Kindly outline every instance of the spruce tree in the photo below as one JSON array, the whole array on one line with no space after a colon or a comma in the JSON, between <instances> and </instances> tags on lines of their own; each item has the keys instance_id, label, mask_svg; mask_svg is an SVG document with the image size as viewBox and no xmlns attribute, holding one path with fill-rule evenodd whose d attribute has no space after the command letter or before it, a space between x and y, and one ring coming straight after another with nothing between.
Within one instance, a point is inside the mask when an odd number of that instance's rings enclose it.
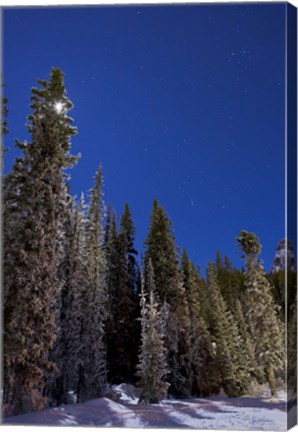
<instances>
[{"instance_id":1,"label":"spruce tree","mask_svg":"<svg viewBox=\"0 0 298 432\"><path fill-rule=\"evenodd\" d=\"M188 308L188 325L185 337L187 345L187 352L186 357L189 367L187 376L189 391L193 394L200 396L206 396L211 393L214 385L211 378L211 374L212 368L216 367L214 363L214 359L210 337L205 320L202 315L201 306L200 289L199 291L200 280L199 276L195 269L193 264L189 259L185 248L182 253L181 270L183 277L183 284Z\"/></svg>"},{"instance_id":2,"label":"spruce tree","mask_svg":"<svg viewBox=\"0 0 298 432\"><path fill-rule=\"evenodd\" d=\"M241 388L243 392L247 392L250 383L255 370L254 356L252 349L251 337L248 331L247 323L246 323L243 312L242 303L244 295L244 281L243 274L238 270L233 267L231 262L226 255L222 261L219 251L216 254L216 262L215 266L217 275L217 281L224 301L229 314L232 325L231 332L234 332L234 340L238 342L238 346L242 349L233 349L234 363L237 364L237 375L236 373L239 388Z\"/></svg>"},{"instance_id":3,"label":"spruce tree","mask_svg":"<svg viewBox=\"0 0 298 432\"><path fill-rule=\"evenodd\" d=\"M112 259L111 255L115 255L117 238L118 234L117 235L116 218L115 212L112 208L110 204L107 207L107 213L104 234L104 244L106 255L108 266L112 265L111 271L111 275L113 273L116 267L116 265Z\"/></svg>"},{"instance_id":4,"label":"spruce tree","mask_svg":"<svg viewBox=\"0 0 298 432\"><path fill-rule=\"evenodd\" d=\"M239 332L241 347L240 351L237 353L239 358L238 362L240 369L240 373L242 373L242 386L245 391L247 391L252 380L252 378L257 378L256 370L256 366L252 344L252 340L246 320L244 314L242 305L239 299L236 299L234 308L231 312L233 316L233 320L237 325Z\"/></svg>"},{"instance_id":5,"label":"spruce tree","mask_svg":"<svg viewBox=\"0 0 298 432\"><path fill-rule=\"evenodd\" d=\"M136 322L138 314L137 279L136 252L134 245L135 230L128 204L125 204L125 209L120 221L120 230L116 242L116 267L112 271L115 281L115 291L112 295L111 300L113 304L113 334L110 338L109 343L109 355L108 359L110 376L113 377L114 382L121 382L131 380L134 376L138 353L136 347L136 339L138 335ZM110 256L111 260L114 257Z\"/></svg>"},{"instance_id":6,"label":"spruce tree","mask_svg":"<svg viewBox=\"0 0 298 432\"><path fill-rule=\"evenodd\" d=\"M108 296L109 306L108 304L109 312L109 318L108 323L113 318L114 314L113 310L115 306L115 302L117 289L117 278L118 256L118 243L117 245L118 235L116 223L116 214L109 204L107 211L107 215L104 236L104 248L106 257L107 265Z\"/></svg>"},{"instance_id":7,"label":"spruce tree","mask_svg":"<svg viewBox=\"0 0 298 432\"><path fill-rule=\"evenodd\" d=\"M24 250L24 233L23 228L24 220L23 215L28 209L26 192L28 193L25 183L28 171L27 164L22 158L18 158L15 163L12 172L9 173L4 180L3 197L3 360L4 371L3 378L4 403L12 405L13 396L16 391L15 375L13 371L13 367L14 361L13 356L17 346L14 347L14 340L10 338L10 334L11 320L16 319L11 315L17 312L18 305L15 301L15 297L20 289L20 282L24 272L24 259L25 255ZM21 337L18 334L13 337ZM6 343L12 343L11 347Z\"/></svg>"},{"instance_id":8,"label":"spruce tree","mask_svg":"<svg viewBox=\"0 0 298 432\"><path fill-rule=\"evenodd\" d=\"M59 369L55 378L49 385L49 392L52 396L52 403L56 404L74 402L77 393L79 376L79 370L82 363L81 348L81 337L82 325L85 313L83 306L83 301L86 294L85 272L86 246L85 230L86 224L84 196L82 194L80 202L76 202L75 198L68 195L68 204L66 210L64 244L64 256L59 268L59 276L63 283L60 302L60 333L52 353L52 357L58 365Z\"/></svg>"},{"instance_id":9,"label":"spruce tree","mask_svg":"<svg viewBox=\"0 0 298 432\"><path fill-rule=\"evenodd\" d=\"M207 271L207 282L206 287L208 291L209 298L208 307L208 326L212 342L214 354L216 358L217 367L214 371L215 375L215 379L218 383L218 387L222 386L228 395L233 395L237 388L236 380L232 360L229 344L230 332L230 321L227 312L226 306L222 297L218 284L214 265L209 263Z\"/></svg>"},{"instance_id":10,"label":"spruce tree","mask_svg":"<svg viewBox=\"0 0 298 432\"><path fill-rule=\"evenodd\" d=\"M167 362L170 373L167 378L171 386L169 390L173 395L180 396L187 395L188 391L185 374L184 355L185 330L187 316L182 277L179 267L179 260L171 223L164 209L154 200L153 205L153 209L151 214L149 232L146 240L145 265L150 258L154 270L156 290L160 303L164 305L165 310L168 310L165 334L165 346L167 350Z\"/></svg>"},{"instance_id":11,"label":"spruce tree","mask_svg":"<svg viewBox=\"0 0 298 432\"><path fill-rule=\"evenodd\" d=\"M223 388L228 396L233 397L239 396L243 394L247 391L250 380L250 370L243 353L243 344L237 324L231 312L223 299L217 280L215 267L213 264L209 264L207 272L207 286L209 298L209 307L208 318L209 330L211 334L216 358L217 370L215 372L218 377L219 383Z\"/></svg>"},{"instance_id":12,"label":"spruce tree","mask_svg":"<svg viewBox=\"0 0 298 432\"><path fill-rule=\"evenodd\" d=\"M83 299L84 317L81 335L82 353L83 363L80 368L80 373L78 389L78 397L80 402L99 397L105 394L107 383L106 348L105 331L107 316L108 295L107 288L107 264L103 241L103 211L102 170L100 166L96 174L94 185L90 193L89 202L86 233L85 283L86 285L85 295Z\"/></svg>"},{"instance_id":13,"label":"spruce tree","mask_svg":"<svg viewBox=\"0 0 298 432\"><path fill-rule=\"evenodd\" d=\"M107 353L107 363L108 381L113 384L113 364L115 364L116 360L114 356L114 340L116 332L115 327L115 311L117 306L116 302L117 286L118 253L117 244L118 235L116 223L116 216L114 211L110 205L108 204L104 238L104 246L107 264L107 287L108 295L107 314L106 331Z\"/></svg>"},{"instance_id":14,"label":"spruce tree","mask_svg":"<svg viewBox=\"0 0 298 432\"><path fill-rule=\"evenodd\" d=\"M17 146L22 152L22 156L17 158L11 173L5 178L4 197L4 319L4 358L5 392L8 403L12 403L14 413L21 413L44 408L46 401L43 394L45 385L55 367L49 360L49 355L59 332L59 298L62 286L57 274L62 255L63 218L64 214L64 192L66 177L64 170L73 166L78 158L70 155L71 137L77 132L66 113L72 108L72 104L67 97L63 81L63 73L58 69L52 69L49 81L37 81L40 87L32 89L31 103L32 112L29 116L27 128L31 136L31 142L17 142Z\"/></svg>"},{"instance_id":15,"label":"spruce tree","mask_svg":"<svg viewBox=\"0 0 298 432\"><path fill-rule=\"evenodd\" d=\"M144 283L142 283L140 299L141 313L141 343L139 357L139 362L137 368L137 375L139 378L138 386L140 391L139 403L149 404L152 403L159 403L161 399L166 397L169 384L164 380L168 372L166 361L166 351L164 345L164 335L163 333L164 327L161 316L160 307L155 299L156 291L153 267L149 258L146 268L145 277L145 285L148 291L146 294L144 290Z\"/></svg>"},{"instance_id":16,"label":"spruce tree","mask_svg":"<svg viewBox=\"0 0 298 432\"><path fill-rule=\"evenodd\" d=\"M285 362L284 341L284 328L278 316L278 308L273 300L271 287L266 277L265 271L259 258L261 247L258 237L253 233L242 230L237 239L239 245L243 253L243 257L245 262L245 271L244 275L245 279L246 297L246 314L249 327L252 338L252 342L256 363L258 365L260 373L265 377L270 386L272 395L276 394L275 374L278 369L284 369Z\"/></svg>"},{"instance_id":17,"label":"spruce tree","mask_svg":"<svg viewBox=\"0 0 298 432\"><path fill-rule=\"evenodd\" d=\"M230 310L233 311L235 307L235 303L236 299L242 299L244 290L244 282L242 273L238 270L233 267L231 262L227 256L222 259L220 254L218 251L216 254L215 269L216 267L217 277L218 283L224 300Z\"/></svg>"}]
</instances>

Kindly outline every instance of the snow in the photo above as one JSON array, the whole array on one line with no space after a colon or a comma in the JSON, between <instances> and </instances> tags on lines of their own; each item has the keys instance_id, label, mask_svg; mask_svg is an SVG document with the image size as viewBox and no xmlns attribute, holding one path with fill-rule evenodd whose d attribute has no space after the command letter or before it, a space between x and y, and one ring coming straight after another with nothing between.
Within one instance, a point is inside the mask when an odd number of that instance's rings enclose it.
<instances>
[{"instance_id":1,"label":"snow","mask_svg":"<svg viewBox=\"0 0 298 432\"><path fill-rule=\"evenodd\" d=\"M199 428L198 418L192 416L184 413L176 411L174 407L171 407L171 404L164 404L165 409L167 413L172 419L177 420L180 424L181 428L186 426L192 428ZM184 405L189 405L185 403L184 403Z\"/></svg>"},{"instance_id":2,"label":"snow","mask_svg":"<svg viewBox=\"0 0 298 432\"><path fill-rule=\"evenodd\" d=\"M126 384L122 384L118 385L113 387L113 388L120 396L120 401L125 402L129 404L137 404L138 402L138 398L130 394L129 393L128 389Z\"/></svg>"},{"instance_id":3,"label":"snow","mask_svg":"<svg viewBox=\"0 0 298 432\"><path fill-rule=\"evenodd\" d=\"M267 388L262 388L256 397L228 398L222 395L214 397L186 399L182 400L166 399L159 404L149 405L137 404L136 391L133 386L125 384L113 386L114 391L120 396L117 402L107 398L97 399L80 404L67 405L39 412L4 418L4 424L67 426L89 426L138 429L151 428L177 429L178 428L204 430L255 430L282 431L287 429L286 400L286 391L280 391L275 398L271 398Z\"/></svg>"},{"instance_id":4,"label":"snow","mask_svg":"<svg viewBox=\"0 0 298 432\"><path fill-rule=\"evenodd\" d=\"M78 423L75 417L67 414L65 414L64 418L60 420L59 421L61 425L69 425L67 426L74 425L78 425Z\"/></svg>"},{"instance_id":5,"label":"snow","mask_svg":"<svg viewBox=\"0 0 298 432\"><path fill-rule=\"evenodd\" d=\"M238 406L240 398L234 399L224 399L216 401L210 398L204 399L194 399L190 402L170 401L163 402L162 406L165 408L168 416L178 421L182 427L188 427L197 429L248 430L272 430L277 431L282 430L286 430L287 426L287 418L285 410L253 407L244 407ZM210 402L209 407L206 407L206 401ZM183 412L187 406L188 413ZM178 405L182 406L178 411L177 407ZM205 408L200 407L205 405Z\"/></svg>"},{"instance_id":6,"label":"snow","mask_svg":"<svg viewBox=\"0 0 298 432\"><path fill-rule=\"evenodd\" d=\"M133 428L143 428L149 425L141 420L139 416L132 410L120 404L115 402L108 399L106 399L108 403L109 408L113 411L119 414L123 417L124 427Z\"/></svg>"}]
</instances>

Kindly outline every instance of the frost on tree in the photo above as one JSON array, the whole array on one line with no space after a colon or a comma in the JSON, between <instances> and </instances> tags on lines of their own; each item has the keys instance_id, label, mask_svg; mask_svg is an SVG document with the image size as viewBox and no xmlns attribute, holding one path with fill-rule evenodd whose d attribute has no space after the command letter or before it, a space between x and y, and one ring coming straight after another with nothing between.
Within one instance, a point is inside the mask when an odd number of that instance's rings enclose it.
<instances>
[{"instance_id":1,"label":"frost on tree","mask_svg":"<svg viewBox=\"0 0 298 432\"><path fill-rule=\"evenodd\" d=\"M182 276L179 267L179 259L172 228L172 224L164 209L154 199L153 206L150 218L150 226L146 241L145 263L151 260L152 265L155 277L156 292L159 300L168 310L166 322L165 339L165 346L167 350L167 362L169 370L169 374L167 378L170 384L169 392L177 396L184 396L188 394L187 381L185 375L185 369L184 356L186 348L184 345L187 322L187 306L184 292Z\"/></svg>"},{"instance_id":2,"label":"frost on tree","mask_svg":"<svg viewBox=\"0 0 298 432\"><path fill-rule=\"evenodd\" d=\"M106 390L107 382L106 352L105 329L107 318L107 263L103 240L103 228L102 224L103 216L103 197L102 186L103 182L102 175L102 169L100 166L96 173L93 187L90 192L88 212L86 227L86 255L84 272L85 272L84 278L85 288L83 303L84 316L82 321L81 340L82 349L78 388L78 397L79 401L84 401L104 395Z\"/></svg>"},{"instance_id":3,"label":"frost on tree","mask_svg":"<svg viewBox=\"0 0 298 432\"><path fill-rule=\"evenodd\" d=\"M137 376L140 378L138 384L140 391L139 403L147 404L160 402L160 400L166 397L169 385L165 379L168 372L167 368L164 341L164 333L163 335L164 326L162 322L160 308L155 299L156 293L153 268L150 259L146 267L145 282L147 289L147 295L144 291L144 283L142 283L140 304L141 306L141 344L139 358L139 363L137 367Z\"/></svg>"},{"instance_id":4,"label":"frost on tree","mask_svg":"<svg viewBox=\"0 0 298 432\"><path fill-rule=\"evenodd\" d=\"M64 170L70 168L75 164L77 157L70 155L71 137L76 133L72 119L67 116L67 112L72 108L72 104L67 97L63 81L63 75L59 69L52 69L49 81L38 81L39 88L32 88L31 104L32 112L28 118L27 129L31 136L31 142L16 142L22 153L16 160L12 170L5 179L4 190L4 356L4 399L6 403L13 404L13 411L18 413L41 409L45 406L44 389L48 379L56 368L55 364L49 360L49 353L56 341L59 330L58 304L62 284L57 274L57 270L63 254L62 241L63 236L64 198L64 190L67 177ZM63 109L59 113L56 108L57 101L63 105Z\"/></svg>"},{"instance_id":5,"label":"frost on tree","mask_svg":"<svg viewBox=\"0 0 298 432\"><path fill-rule=\"evenodd\" d=\"M251 334L252 346L260 378L266 379L270 386L272 395L276 394L275 374L279 370L284 370L285 364L284 329L284 325L279 318L278 313L278 308L273 299L270 285L266 277L265 271L261 263L259 256L261 250L261 246L258 238L255 234L242 230L237 239L242 252L245 263L246 312L247 320Z\"/></svg>"}]
</instances>

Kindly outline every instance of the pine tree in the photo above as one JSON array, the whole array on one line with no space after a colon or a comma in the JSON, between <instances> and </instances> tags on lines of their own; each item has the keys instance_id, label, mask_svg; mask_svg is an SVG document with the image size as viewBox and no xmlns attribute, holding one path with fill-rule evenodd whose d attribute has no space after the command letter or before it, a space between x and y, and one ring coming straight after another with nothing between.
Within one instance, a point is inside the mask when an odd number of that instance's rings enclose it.
<instances>
[{"instance_id":1,"label":"pine tree","mask_svg":"<svg viewBox=\"0 0 298 432\"><path fill-rule=\"evenodd\" d=\"M226 255L222 261L219 251L216 255L216 262L215 266L217 274L217 279L219 287L229 315L229 319L232 321L231 334L234 332L234 341L237 341L238 349L233 348L232 353L234 357L233 361L236 366L236 377L238 382L238 386L244 393L247 392L250 383L255 370L254 355L253 355L251 339L244 316L241 301L243 301L244 293L244 279L242 273L233 267L231 262Z\"/></svg>"},{"instance_id":2,"label":"pine tree","mask_svg":"<svg viewBox=\"0 0 298 432\"><path fill-rule=\"evenodd\" d=\"M118 235L116 223L116 216L114 211L109 204L107 211L104 240L104 245L107 263L107 286L108 296L107 313L106 332L107 354L107 364L108 380L110 383L114 383L113 376L113 365L116 361L114 354L114 341L116 332L115 325L116 325L115 321L117 288L118 251L117 246Z\"/></svg>"},{"instance_id":3,"label":"pine tree","mask_svg":"<svg viewBox=\"0 0 298 432\"><path fill-rule=\"evenodd\" d=\"M261 251L261 246L258 237L253 233L242 230L237 239L239 245L243 253L243 257L245 261L245 270L246 306L246 314L249 327L252 338L253 349L257 365L260 369L260 373L264 375L270 386L272 395L276 394L275 374L278 369L283 369L285 360L284 345L283 341L284 335L284 329L282 324L278 317L278 308L273 300L271 288L260 260L259 255Z\"/></svg>"},{"instance_id":4,"label":"pine tree","mask_svg":"<svg viewBox=\"0 0 298 432\"><path fill-rule=\"evenodd\" d=\"M257 375L255 373L256 367L251 337L247 323L243 312L243 308L239 299L235 299L235 305L232 311L233 320L237 325L239 332L241 347L240 351L237 353L239 358L238 363L240 367L240 373L242 373L242 386L246 393L248 389L253 377L257 379Z\"/></svg>"},{"instance_id":5,"label":"pine tree","mask_svg":"<svg viewBox=\"0 0 298 432\"><path fill-rule=\"evenodd\" d=\"M111 256L116 249L117 236L116 217L115 212L112 208L110 204L109 204L107 208L107 213L105 226L104 237L104 243L106 254L108 265L110 265L111 257ZM113 266L111 269L111 274L115 269L115 265L113 261Z\"/></svg>"},{"instance_id":6,"label":"pine tree","mask_svg":"<svg viewBox=\"0 0 298 432\"><path fill-rule=\"evenodd\" d=\"M27 128L31 136L31 142L17 142L17 146L23 153L22 157L17 158L11 173L5 178L4 197L5 216L4 241L4 350L5 392L8 402L13 403L14 414L43 408L46 402L43 393L45 385L55 367L49 360L49 355L59 332L59 311L57 306L62 285L57 275L57 271L62 255L62 239L64 206L64 190L66 178L64 170L73 166L78 158L70 155L70 139L77 132L66 112L72 108L72 104L66 96L62 72L58 69L52 69L49 81L38 81L40 88L33 88L31 99L32 114L29 115Z\"/></svg>"},{"instance_id":7,"label":"pine tree","mask_svg":"<svg viewBox=\"0 0 298 432\"><path fill-rule=\"evenodd\" d=\"M209 264L207 272L207 286L209 297L209 309L208 318L209 330L212 336L214 347L214 352L216 356L217 371L219 383L224 389L228 396L233 397L239 396L243 394L247 391L250 380L250 369L245 356L243 356L243 342L236 322L231 312L223 299L217 280L215 267L213 264Z\"/></svg>"},{"instance_id":8,"label":"pine tree","mask_svg":"<svg viewBox=\"0 0 298 432\"><path fill-rule=\"evenodd\" d=\"M201 310L199 284L200 286L200 278L194 267L193 263L188 258L185 248L182 253L181 270L183 277L183 284L188 308L188 326L185 338L187 345L187 353L186 358L189 364L189 368L187 376L188 386L192 394L205 396L209 395L212 391L214 384L211 379L211 369L215 367L210 338L206 323L203 317Z\"/></svg>"},{"instance_id":9,"label":"pine tree","mask_svg":"<svg viewBox=\"0 0 298 432\"><path fill-rule=\"evenodd\" d=\"M237 389L234 395L236 396L240 396L247 393L254 374L255 366L252 348L251 340L246 332L246 338L242 336L243 328L245 324L244 317L241 309L239 309L240 305L240 302L236 302L236 306L233 314L229 309L227 313L229 322L230 332L230 336L228 339L228 345L230 350L235 379L237 384ZM239 326L243 326L240 331Z\"/></svg>"},{"instance_id":10,"label":"pine tree","mask_svg":"<svg viewBox=\"0 0 298 432\"><path fill-rule=\"evenodd\" d=\"M156 287L160 297L161 301L169 299L172 295L174 299L177 294L177 283L171 283L173 279L177 278L177 274L179 273L179 261L175 243L175 238L172 233L173 233L172 224L163 208L158 204L157 200L154 200L153 207L150 219L150 226L148 235L145 243L146 247L145 262L150 258L155 272Z\"/></svg>"},{"instance_id":11,"label":"pine tree","mask_svg":"<svg viewBox=\"0 0 298 432\"><path fill-rule=\"evenodd\" d=\"M17 297L24 271L24 259L26 255L24 248L24 233L23 229L24 223L24 214L28 209L26 192L28 193L27 187L25 183L28 178L29 173L27 164L22 158L18 158L15 163L12 172L8 174L4 180L3 201L3 328L4 332L3 336L4 382L3 381L4 402L9 405L12 405L13 396L16 391L15 375L13 370L16 359L14 357L17 346L17 340L11 339L10 334L11 321L16 319L12 316L17 313L18 304L14 301ZM18 333L14 337L21 338ZM11 347L8 346L11 342Z\"/></svg>"},{"instance_id":12,"label":"pine tree","mask_svg":"<svg viewBox=\"0 0 298 432\"><path fill-rule=\"evenodd\" d=\"M234 396L234 392L236 392L237 386L229 344L230 332L230 321L227 312L226 306L221 295L216 276L215 268L213 264L209 264L207 271L207 283L206 287L208 291L209 298L208 307L208 325L212 338L212 343L217 362L217 369L214 370L215 376L214 380L218 382L219 387L222 386L228 395Z\"/></svg>"},{"instance_id":13,"label":"pine tree","mask_svg":"<svg viewBox=\"0 0 298 432\"><path fill-rule=\"evenodd\" d=\"M109 342L109 373L115 382L123 382L131 379L134 375L137 360L136 339L138 335L136 322L138 314L137 293L137 277L136 256L137 252L134 248L134 244L135 230L128 204L126 204L123 215L121 217L119 234L116 241L116 267L112 270L114 278L116 278L115 291L111 300L114 305L113 310L113 334Z\"/></svg>"},{"instance_id":14,"label":"pine tree","mask_svg":"<svg viewBox=\"0 0 298 432\"><path fill-rule=\"evenodd\" d=\"M101 166L96 174L94 186L91 191L89 200L86 239L85 277L86 289L83 301L84 315L83 327L81 335L82 353L83 363L80 368L80 372L78 394L79 401L84 401L104 395L106 391L107 381L106 346L105 333L105 326L107 318L108 293L107 290L107 264L103 241L103 231L102 227L103 215L102 170Z\"/></svg>"},{"instance_id":15,"label":"pine tree","mask_svg":"<svg viewBox=\"0 0 298 432\"><path fill-rule=\"evenodd\" d=\"M185 339L185 320L187 316L185 309L186 306L183 285L182 276L179 270L179 260L172 229L172 225L164 209L154 200L153 205L153 209L151 214L149 232L146 240L145 265L150 258L154 270L156 290L160 302L168 312L167 314L168 318L166 325L165 336L165 346L167 350L167 362L170 373L167 378L171 385L169 392L178 396L182 396L188 392L183 358L184 354L181 349Z\"/></svg>"},{"instance_id":16,"label":"pine tree","mask_svg":"<svg viewBox=\"0 0 298 432\"><path fill-rule=\"evenodd\" d=\"M109 311L109 319L107 324L110 326L110 321L113 320L115 303L117 288L117 277L118 255L117 240L118 242L118 235L116 223L116 216L114 210L112 210L111 206L108 206L106 222L104 237L104 247L106 258L107 263L107 267L108 299L109 303L108 307ZM113 324L111 321L111 325Z\"/></svg>"},{"instance_id":17,"label":"pine tree","mask_svg":"<svg viewBox=\"0 0 298 432\"><path fill-rule=\"evenodd\" d=\"M163 331L164 327L162 322L160 308L158 304L155 300L156 289L154 279L154 273L150 258L147 264L145 276L145 284L148 290L146 295L144 291L144 283L142 283L140 304L141 308L141 344L139 358L139 363L137 369L137 375L139 378L138 386L140 390L140 394L139 403L149 404L152 403L159 403L161 399L166 397L169 384L164 380L169 370L167 370ZM145 297L149 295L149 300Z\"/></svg>"},{"instance_id":18,"label":"pine tree","mask_svg":"<svg viewBox=\"0 0 298 432\"><path fill-rule=\"evenodd\" d=\"M81 338L82 324L85 313L83 306L83 300L86 295L85 270L86 249L85 240L86 242L85 234L86 222L84 197L82 193L81 199L79 204L69 194L65 222L64 251L64 256L59 268L59 277L63 282L63 286L61 291L60 310L60 326L61 330L52 354L53 359L59 366L59 370L56 377L49 386L50 394L54 396L52 403L58 404L62 402L66 403L74 401L77 393L79 374L79 369L82 362L81 349Z\"/></svg>"},{"instance_id":19,"label":"pine tree","mask_svg":"<svg viewBox=\"0 0 298 432\"><path fill-rule=\"evenodd\" d=\"M227 256L222 259L220 254L218 251L216 254L215 269L216 267L217 277L218 283L224 300L229 309L233 311L235 307L235 299L242 299L244 291L244 282L242 273L238 270L233 267L231 262Z\"/></svg>"}]
</instances>

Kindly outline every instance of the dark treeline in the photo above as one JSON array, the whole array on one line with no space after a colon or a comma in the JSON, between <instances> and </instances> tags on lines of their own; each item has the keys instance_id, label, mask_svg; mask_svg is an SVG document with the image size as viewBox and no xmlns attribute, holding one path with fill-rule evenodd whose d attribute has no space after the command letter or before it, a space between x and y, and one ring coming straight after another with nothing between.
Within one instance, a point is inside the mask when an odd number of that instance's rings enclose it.
<instances>
[{"instance_id":1,"label":"dark treeline","mask_svg":"<svg viewBox=\"0 0 298 432\"><path fill-rule=\"evenodd\" d=\"M284 299L283 272L267 277L259 257L261 246L255 234L243 230L236 239L244 261L244 269L240 271L234 268L228 258L217 253L214 263L209 264L204 279L185 251L177 248L171 222L165 210L154 200L142 261L134 246L135 230L128 203L119 221L111 205L106 209L103 199L101 166L95 175L93 186L85 203L84 195L78 200L71 195L67 171L80 157L71 155L71 137L77 132L67 112L73 107L66 94L61 71L53 68L49 81L38 81L39 87L32 89L31 108L27 127L31 137L30 142L15 142L21 153L3 182L4 245L3 250L3 401L7 413L18 414L64 403L79 402L103 396L113 397L111 384L126 382L139 386L140 403L153 403L168 395L179 397L216 395L222 388L230 397L248 394L252 382L269 383L273 396L276 391L276 377L284 378ZM6 115L3 132L7 132Z\"/></svg>"}]
</instances>

